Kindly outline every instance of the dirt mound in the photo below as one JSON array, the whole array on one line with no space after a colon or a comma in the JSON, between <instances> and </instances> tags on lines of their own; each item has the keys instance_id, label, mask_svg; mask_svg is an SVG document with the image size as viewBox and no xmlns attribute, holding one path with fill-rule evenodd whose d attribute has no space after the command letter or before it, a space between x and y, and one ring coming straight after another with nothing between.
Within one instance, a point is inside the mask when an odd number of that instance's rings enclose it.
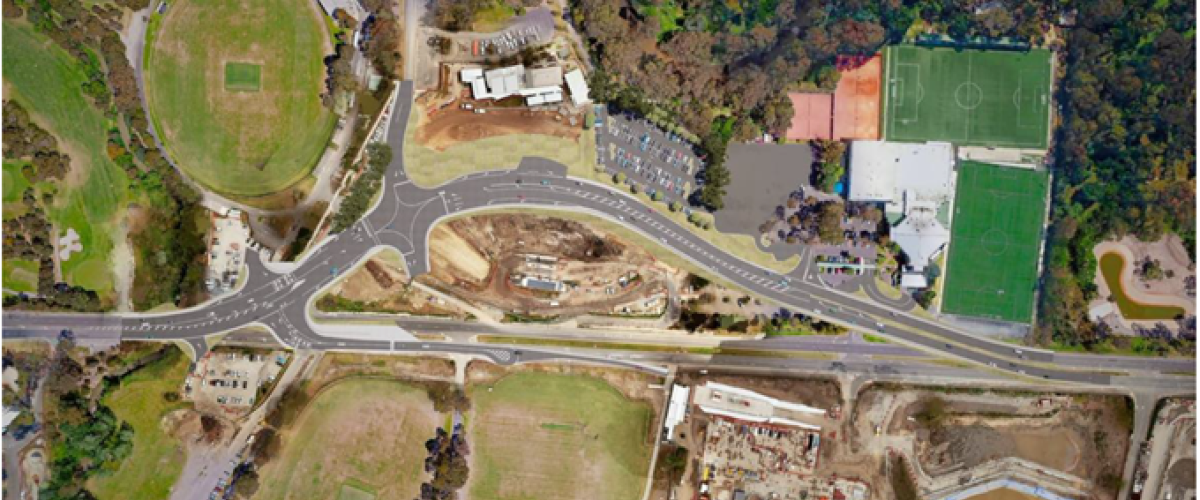
<instances>
[{"instance_id":1,"label":"dirt mound","mask_svg":"<svg viewBox=\"0 0 1200 500\"><path fill-rule=\"evenodd\" d=\"M979 424L950 427L931 432L930 441L935 447L933 455L939 464L951 465L962 463L970 467L987 461L1016 455L1016 449L1012 441L1008 436L989 426Z\"/></svg>"},{"instance_id":2,"label":"dirt mound","mask_svg":"<svg viewBox=\"0 0 1200 500\"><path fill-rule=\"evenodd\" d=\"M1167 475L1169 484L1180 485L1196 485L1196 464L1195 459L1180 459L1169 468Z\"/></svg>"},{"instance_id":3,"label":"dirt mound","mask_svg":"<svg viewBox=\"0 0 1200 500\"><path fill-rule=\"evenodd\" d=\"M381 287L385 289L391 288L395 283L390 274L384 269L382 265L373 260L369 260L365 265L366 269L377 284Z\"/></svg>"},{"instance_id":4,"label":"dirt mound","mask_svg":"<svg viewBox=\"0 0 1200 500\"><path fill-rule=\"evenodd\" d=\"M486 113L476 113L472 110L465 110L455 105L433 112L417 131L415 137L418 143L439 151L443 151L457 144L475 141L491 137L518 134L533 134L560 137L576 141L583 130L580 125L570 125L563 115L552 111L534 111L523 109L488 108Z\"/></svg>"},{"instance_id":5,"label":"dirt mound","mask_svg":"<svg viewBox=\"0 0 1200 500\"><path fill-rule=\"evenodd\" d=\"M601 234L578 222L564 219L523 214L499 214L455 220L449 224L451 229L475 248L483 251L492 259L517 250L528 253L543 253L586 262L593 262L621 258L626 247L614 238Z\"/></svg>"}]
</instances>

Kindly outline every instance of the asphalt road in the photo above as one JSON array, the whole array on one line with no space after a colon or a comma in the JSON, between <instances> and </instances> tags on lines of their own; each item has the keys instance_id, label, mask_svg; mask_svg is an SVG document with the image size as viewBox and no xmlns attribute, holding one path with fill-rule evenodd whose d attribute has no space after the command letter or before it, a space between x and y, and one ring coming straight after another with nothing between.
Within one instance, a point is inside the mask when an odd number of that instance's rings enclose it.
<instances>
[{"instance_id":1,"label":"asphalt road","mask_svg":"<svg viewBox=\"0 0 1200 500\"><path fill-rule=\"evenodd\" d=\"M1195 379L1174 376L1114 377L1113 370L1130 370L1152 374L1194 371L1194 360L1063 355L1004 344L966 334L939 323L892 309L821 285L810 268L801 268L784 277L732 256L630 196L607 185L567 178L565 166L542 158L525 158L517 168L470 174L433 189L421 188L410 182L404 173L402 147L413 96L413 82L402 82L386 138L395 153L383 183L387 190L369 214L349 229L320 243L298 263L265 263L254 255L245 259L250 272L242 288L196 308L159 314L81 315L4 311L5 335L50 337L67 328L80 338L115 336L128 340L183 340L201 354L206 348L203 337L251 324L266 326L284 343L295 348L372 351L429 351L484 355L502 364L542 357L564 357L564 353L489 346L420 342L399 327L317 323L306 313L320 291L377 247L396 247L403 255L410 277L429 272L428 235L436 223L449 216L502 207L547 208L587 212L620 222L697 264L749 291L790 309L854 328L884 335L912 347L1034 378L1097 385L1172 387Z\"/></svg>"}]
</instances>

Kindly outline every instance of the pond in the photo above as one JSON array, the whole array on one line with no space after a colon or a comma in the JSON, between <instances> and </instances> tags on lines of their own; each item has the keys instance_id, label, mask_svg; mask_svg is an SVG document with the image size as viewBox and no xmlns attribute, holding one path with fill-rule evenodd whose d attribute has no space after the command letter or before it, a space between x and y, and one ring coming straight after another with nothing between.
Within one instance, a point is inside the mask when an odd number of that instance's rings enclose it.
<instances>
[{"instance_id":1,"label":"pond","mask_svg":"<svg viewBox=\"0 0 1200 500\"><path fill-rule=\"evenodd\" d=\"M1101 256L1099 265L1105 281L1108 285L1114 300L1117 304L1123 317L1129 320L1171 320L1186 313L1181 307L1147 304L1136 301L1126 294L1121 281L1121 276L1126 263L1124 258L1120 253L1110 252Z\"/></svg>"}]
</instances>

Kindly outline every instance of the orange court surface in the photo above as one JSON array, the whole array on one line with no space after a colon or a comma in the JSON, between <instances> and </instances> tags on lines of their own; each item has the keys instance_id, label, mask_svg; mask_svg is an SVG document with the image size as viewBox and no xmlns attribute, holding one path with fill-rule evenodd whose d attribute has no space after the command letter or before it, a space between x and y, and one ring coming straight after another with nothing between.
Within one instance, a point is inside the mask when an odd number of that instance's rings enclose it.
<instances>
[{"instance_id":1,"label":"orange court surface","mask_svg":"<svg viewBox=\"0 0 1200 500\"><path fill-rule=\"evenodd\" d=\"M789 127L785 134L787 139L797 141L804 141L818 139L831 139L832 133L833 95L824 93L813 93L789 92L788 96L792 103L794 113Z\"/></svg>"},{"instance_id":2,"label":"orange court surface","mask_svg":"<svg viewBox=\"0 0 1200 500\"><path fill-rule=\"evenodd\" d=\"M864 61L860 58L839 58L838 66L841 73L834 97L833 137L838 140L854 139L871 140L879 139L880 107L880 95L882 72L882 57L877 54Z\"/></svg>"}]
</instances>

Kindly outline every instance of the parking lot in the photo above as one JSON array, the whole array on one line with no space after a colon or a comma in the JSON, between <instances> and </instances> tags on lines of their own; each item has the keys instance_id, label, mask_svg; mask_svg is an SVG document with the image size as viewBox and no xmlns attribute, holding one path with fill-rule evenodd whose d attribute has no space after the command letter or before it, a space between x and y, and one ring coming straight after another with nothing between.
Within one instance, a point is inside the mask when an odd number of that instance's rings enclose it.
<instances>
[{"instance_id":1,"label":"parking lot","mask_svg":"<svg viewBox=\"0 0 1200 500\"><path fill-rule=\"evenodd\" d=\"M251 408L262 394L260 388L269 387L281 371L289 356L285 351L247 350L230 351L211 351L196 364L196 369L187 382L185 392L187 397L194 401L197 409L234 417L239 416Z\"/></svg>"},{"instance_id":2,"label":"parking lot","mask_svg":"<svg viewBox=\"0 0 1200 500\"><path fill-rule=\"evenodd\" d=\"M646 120L625 113L609 114L603 105L596 105L596 118L597 164L602 165L611 176L621 171L626 175L625 186L637 185L640 191L654 198L661 192L662 202L669 204L677 200L685 206L684 212L690 212L687 199L697 186L697 175L706 164L696 155L694 145L676 135L665 132Z\"/></svg>"}]
</instances>

